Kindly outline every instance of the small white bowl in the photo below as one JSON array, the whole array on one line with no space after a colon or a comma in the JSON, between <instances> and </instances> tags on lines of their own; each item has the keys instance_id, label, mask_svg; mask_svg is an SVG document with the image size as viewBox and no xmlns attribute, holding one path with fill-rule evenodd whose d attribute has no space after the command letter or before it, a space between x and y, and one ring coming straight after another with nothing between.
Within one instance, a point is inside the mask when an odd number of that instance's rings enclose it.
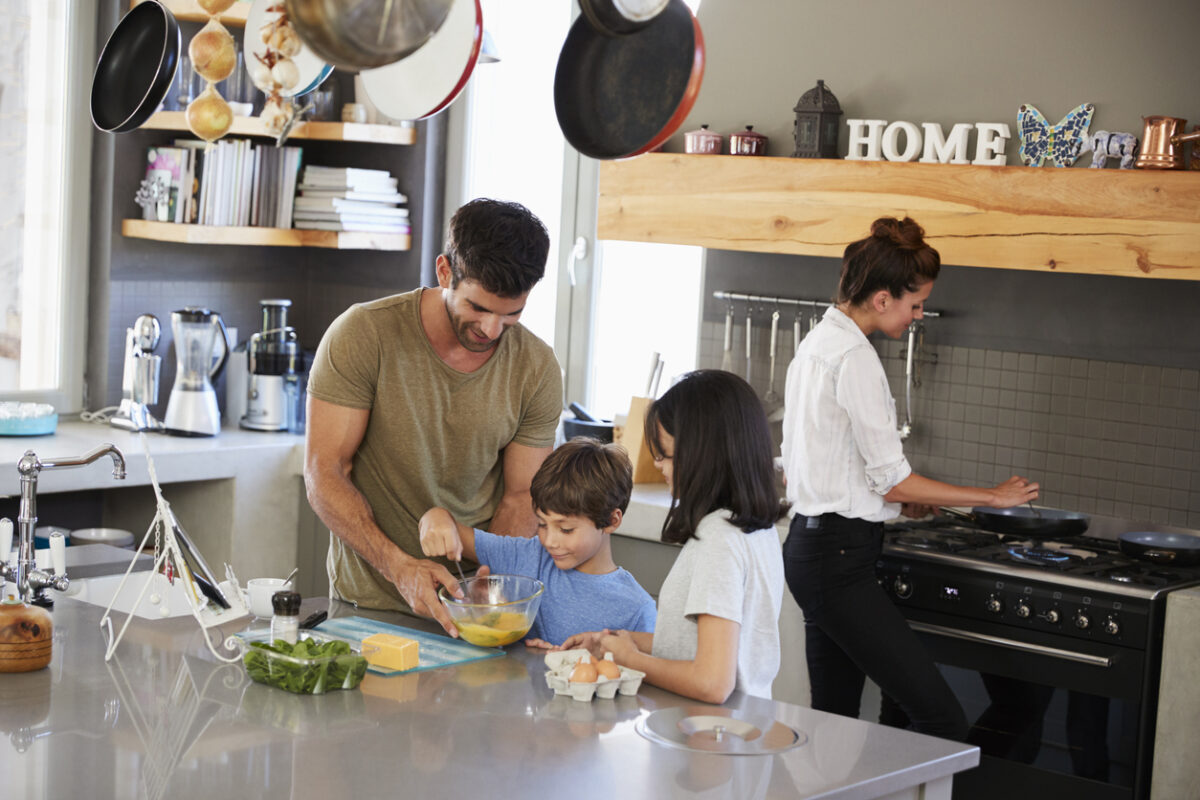
<instances>
[{"instance_id":1,"label":"small white bowl","mask_svg":"<svg viewBox=\"0 0 1200 800\"><path fill-rule=\"evenodd\" d=\"M112 528L98 527L72 530L70 536L73 545L100 544L106 544L117 547L132 547L134 543L134 534L127 530Z\"/></svg>"}]
</instances>

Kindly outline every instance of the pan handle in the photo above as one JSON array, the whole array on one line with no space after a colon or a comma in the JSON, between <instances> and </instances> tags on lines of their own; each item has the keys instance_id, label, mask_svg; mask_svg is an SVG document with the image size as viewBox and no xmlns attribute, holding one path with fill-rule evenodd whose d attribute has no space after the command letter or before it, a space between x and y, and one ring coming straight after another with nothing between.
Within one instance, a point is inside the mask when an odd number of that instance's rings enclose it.
<instances>
[{"instance_id":1,"label":"pan handle","mask_svg":"<svg viewBox=\"0 0 1200 800\"><path fill-rule=\"evenodd\" d=\"M1139 555L1152 561L1160 563L1172 563L1175 559L1178 553L1171 551L1167 551L1150 549L1139 552Z\"/></svg>"},{"instance_id":2,"label":"pan handle","mask_svg":"<svg viewBox=\"0 0 1200 800\"><path fill-rule=\"evenodd\" d=\"M976 517L972 514L947 507L938 506L937 509L940 514L971 523L978 524Z\"/></svg>"}]
</instances>

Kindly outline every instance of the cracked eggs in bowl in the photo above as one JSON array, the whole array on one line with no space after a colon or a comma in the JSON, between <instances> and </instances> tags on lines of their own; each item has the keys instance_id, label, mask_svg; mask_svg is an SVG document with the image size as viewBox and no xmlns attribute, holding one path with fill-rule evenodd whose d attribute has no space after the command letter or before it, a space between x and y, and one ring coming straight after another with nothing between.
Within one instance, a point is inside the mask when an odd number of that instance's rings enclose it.
<instances>
[{"instance_id":1,"label":"cracked eggs in bowl","mask_svg":"<svg viewBox=\"0 0 1200 800\"><path fill-rule=\"evenodd\" d=\"M461 599L454 598L443 586L437 594L448 612L462 639L472 644L485 647L500 647L519 641L528 633L535 619L545 588L541 581L524 576L499 574L471 577L459 583L463 595Z\"/></svg>"}]
</instances>

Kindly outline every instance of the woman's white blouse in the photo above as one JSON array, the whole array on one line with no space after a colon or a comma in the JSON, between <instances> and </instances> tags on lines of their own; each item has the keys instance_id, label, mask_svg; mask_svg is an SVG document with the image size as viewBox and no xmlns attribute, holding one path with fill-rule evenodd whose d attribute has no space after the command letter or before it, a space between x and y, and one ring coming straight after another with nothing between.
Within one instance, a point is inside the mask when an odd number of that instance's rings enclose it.
<instances>
[{"instance_id":1,"label":"woman's white blouse","mask_svg":"<svg viewBox=\"0 0 1200 800\"><path fill-rule=\"evenodd\" d=\"M884 502L883 496L913 472L904 455L897 425L895 404L883 367L873 346L851 318L833 306L803 341L787 371L782 449L788 496L794 512L812 517L828 512L870 521L885 521L898 515L900 504Z\"/></svg>"}]
</instances>

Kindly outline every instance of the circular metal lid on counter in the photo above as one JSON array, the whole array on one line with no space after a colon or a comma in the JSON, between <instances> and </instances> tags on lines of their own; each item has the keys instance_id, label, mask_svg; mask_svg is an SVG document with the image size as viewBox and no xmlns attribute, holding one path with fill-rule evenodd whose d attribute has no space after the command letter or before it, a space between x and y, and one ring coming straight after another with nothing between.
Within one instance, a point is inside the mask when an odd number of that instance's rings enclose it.
<instances>
[{"instance_id":1,"label":"circular metal lid on counter","mask_svg":"<svg viewBox=\"0 0 1200 800\"><path fill-rule=\"evenodd\" d=\"M702 753L738 755L758 755L778 753L804 744L808 741L807 735L769 717L722 707L686 706L656 710L638 721L635 727L638 733L651 741L670 747Z\"/></svg>"}]
</instances>

